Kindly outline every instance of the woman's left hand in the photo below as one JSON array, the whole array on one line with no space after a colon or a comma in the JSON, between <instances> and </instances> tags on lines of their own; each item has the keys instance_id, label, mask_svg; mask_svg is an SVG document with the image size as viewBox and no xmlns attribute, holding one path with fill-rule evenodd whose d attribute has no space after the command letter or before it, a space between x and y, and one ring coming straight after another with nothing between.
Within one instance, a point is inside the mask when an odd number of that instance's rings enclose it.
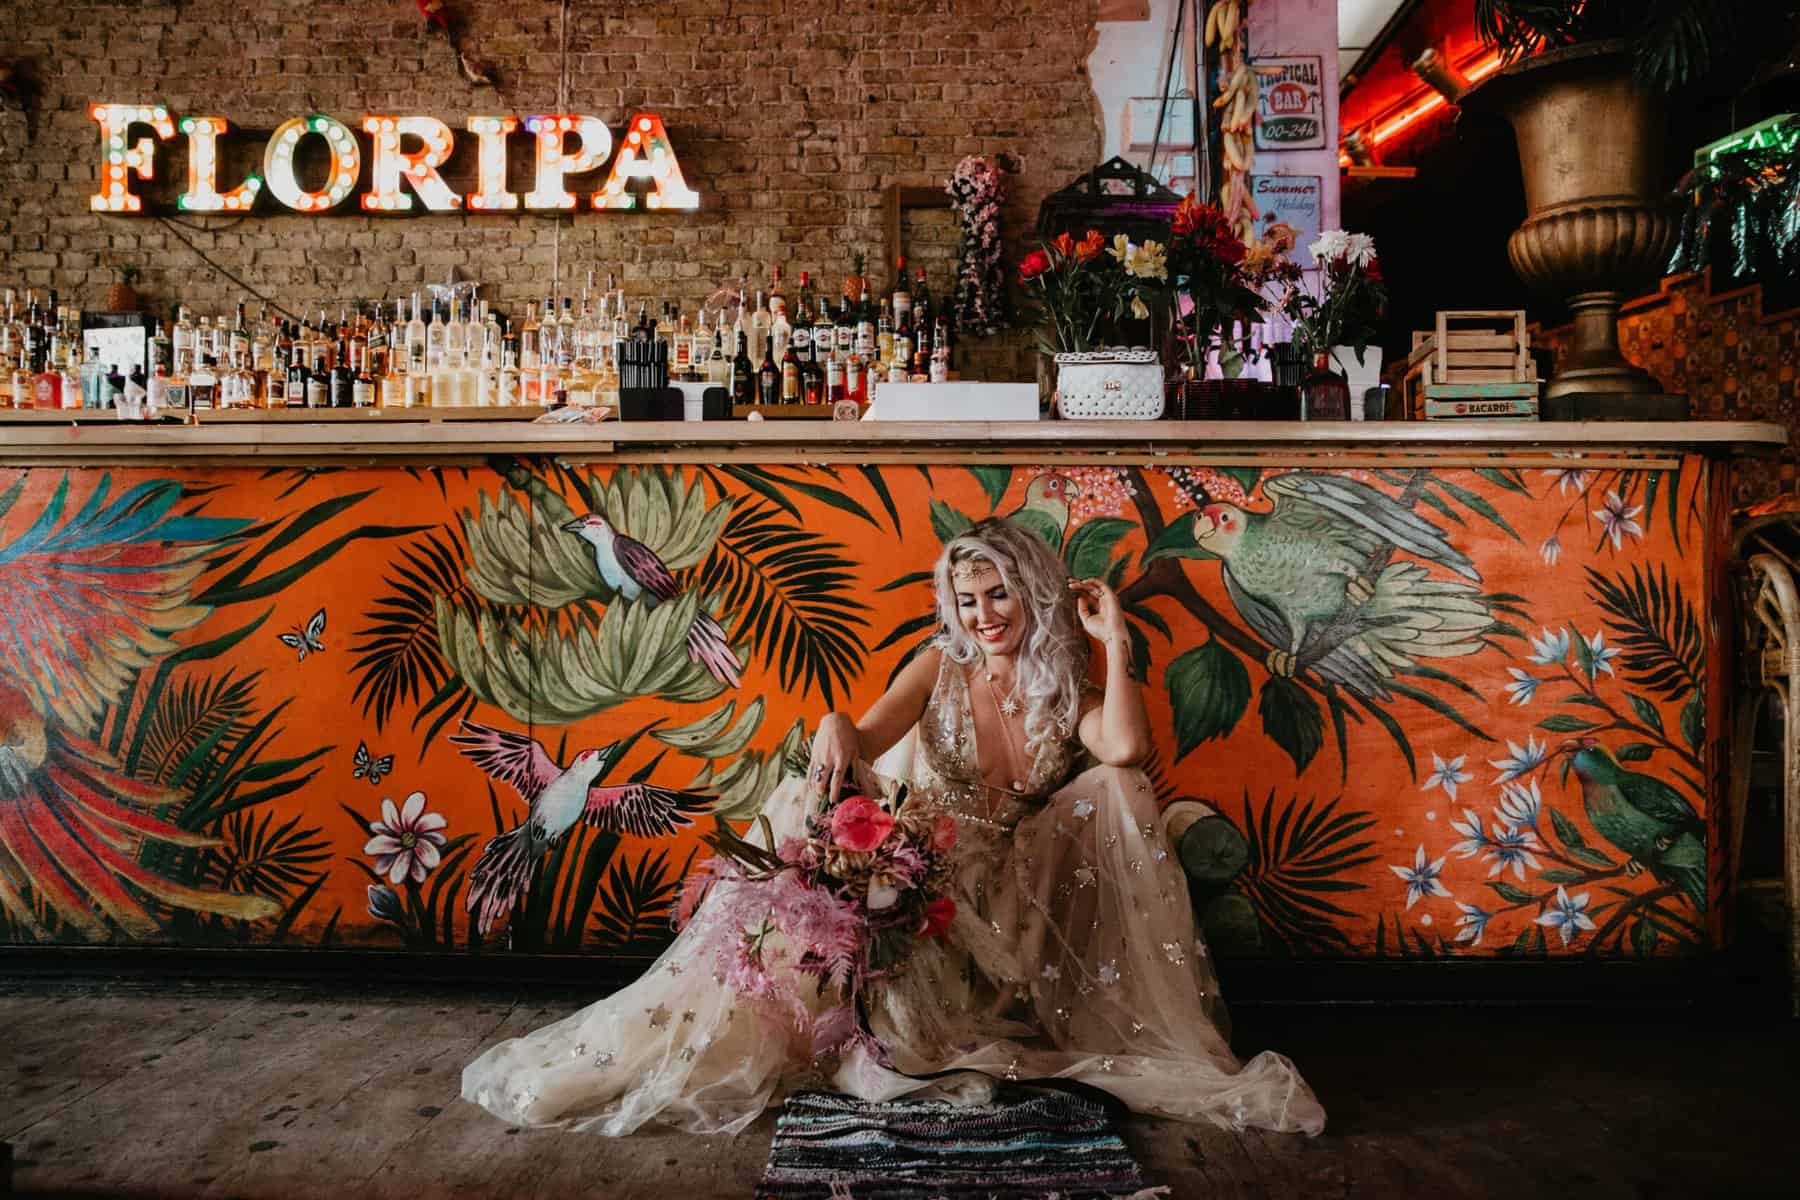
<instances>
[{"instance_id":1,"label":"woman's left hand","mask_svg":"<svg viewBox=\"0 0 1800 1200\"><path fill-rule=\"evenodd\" d=\"M1116 641L1123 647L1127 645L1128 630L1118 598L1114 590L1101 579L1071 579L1068 586L1076 595L1078 617L1085 632L1096 640L1110 644Z\"/></svg>"}]
</instances>

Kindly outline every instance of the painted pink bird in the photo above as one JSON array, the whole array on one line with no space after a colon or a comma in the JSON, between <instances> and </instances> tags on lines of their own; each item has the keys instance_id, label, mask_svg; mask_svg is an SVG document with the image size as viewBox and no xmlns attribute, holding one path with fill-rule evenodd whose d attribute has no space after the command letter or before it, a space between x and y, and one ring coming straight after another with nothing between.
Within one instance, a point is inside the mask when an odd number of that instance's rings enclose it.
<instances>
[{"instance_id":1,"label":"painted pink bird","mask_svg":"<svg viewBox=\"0 0 1800 1200\"><path fill-rule=\"evenodd\" d=\"M563 530L577 534L592 545L598 570L606 584L629 602L643 598L652 605L677 598L682 588L656 553L646 545L617 530L600 514L592 513L565 524ZM690 660L704 665L719 682L739 687L742 665L732 650L724 630L712 616L703 609L697 612L686 636Z\"/></svg>"},{"instance_id":2,"label":"painted pink bird","mask_svg":"<svg viewBox=\"0 0 1800 1200\"><path fill-rule=\"evenodd\" d=\"M490 776L511 785L529 805L529 816L518 826L489 840L470 875L465 910L478 913L478 928L484 935L504 919L529 891L539 861L580 820L597 829L645 838L663 836L692 821L692 815L706 810L714 797L637 782L613 786L594 785L619 751L619 743L578 753L567 768L558 765L535 738L464 720L461 732L448 739Z\"/></svg>"}]
</instances>

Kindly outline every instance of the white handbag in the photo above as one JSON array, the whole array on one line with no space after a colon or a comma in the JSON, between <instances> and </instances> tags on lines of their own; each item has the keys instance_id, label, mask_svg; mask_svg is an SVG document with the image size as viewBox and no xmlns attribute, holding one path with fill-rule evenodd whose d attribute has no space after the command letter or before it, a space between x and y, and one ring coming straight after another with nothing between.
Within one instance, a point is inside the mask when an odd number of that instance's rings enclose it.
<instances>
[{"instance_id":1,"label":"white handbag","mask_svg":"<svg viewBox=\"0 0 1800 1200\"><path fill-rule=\"evenodd\" d=\"M1157 419L1163 414L1165 398L1163 373L1156 350L1148 349L1103 349L1095 352L1057 353L1057 404L1063 417L1075 419Z\"/></svg>"}]
</instances>

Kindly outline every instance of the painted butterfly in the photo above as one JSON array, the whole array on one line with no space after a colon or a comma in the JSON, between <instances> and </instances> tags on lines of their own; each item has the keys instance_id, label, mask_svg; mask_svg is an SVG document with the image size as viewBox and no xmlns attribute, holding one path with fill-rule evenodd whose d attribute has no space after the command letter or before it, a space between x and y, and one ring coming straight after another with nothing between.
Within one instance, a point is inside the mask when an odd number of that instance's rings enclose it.
<instances>
[{"instance_id":1,"label":"painted butterfly","mask_svg":"<svg viewBox=\"0 0 1800 1200\"><path fill-rule=\"evenodd\" d=\"M323 652L324 648L322 636L326 623L326 613L323 606L307 623L303 632L297 626L294 632L277 634L279 640L286 645L298 651L298 661L303 662L309 652Z\"/></svg>"},{"instance_id":2,"label":"painted butterfly","mask_svg":"<svg viewBox=\"0 0 1800 1200\"><path fill-rule=\"evenodd\" d=\"M372 756L365 743L360 741L354 755L353 778L366 777L371 784L379 784L382 778L392 770L393 762L393 754L376 757Z\"/></svg>"}]
</instances>

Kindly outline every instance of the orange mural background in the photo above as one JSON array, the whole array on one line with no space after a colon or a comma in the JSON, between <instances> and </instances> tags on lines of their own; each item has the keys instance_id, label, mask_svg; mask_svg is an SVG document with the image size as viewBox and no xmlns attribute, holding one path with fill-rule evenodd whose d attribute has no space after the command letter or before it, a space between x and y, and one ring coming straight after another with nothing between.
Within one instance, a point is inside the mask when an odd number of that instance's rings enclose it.
<instances>
[{"instance_id":1,"label":"orange mural background","mask_svg":"<svg viewBox=\"0 0 1800 1200\"><path fill-rule=\"evenodd\" d=\"M0 475L0 941L321 947L646 957L667 941L673 894L713 817L745 822L830 707L861 712L932 630L928 570L943 540L976 518L1007 513L1053 543L1077 574L1107 576L1125 599L1158 743L1149 769L1207 935L1224 956L1668 955L1714 944L1719 890L1711 878L1720 681L1712 657L1715 472L1691 456L1676 470L1007 466L571 466L527 459L465 469L37 469ZM598 781L621 795L600 821L560 830L528 866L529 892L483 932L468 905L482 848L528 815L518 776L479 755L509 733L535 738L560 771L585 750L620 745ZM653 557L616 553L610 583L602 548L567 526L591 512ZM705 803L629 794L632 782L710 797Z\"/></svg>"}]
</instances>

